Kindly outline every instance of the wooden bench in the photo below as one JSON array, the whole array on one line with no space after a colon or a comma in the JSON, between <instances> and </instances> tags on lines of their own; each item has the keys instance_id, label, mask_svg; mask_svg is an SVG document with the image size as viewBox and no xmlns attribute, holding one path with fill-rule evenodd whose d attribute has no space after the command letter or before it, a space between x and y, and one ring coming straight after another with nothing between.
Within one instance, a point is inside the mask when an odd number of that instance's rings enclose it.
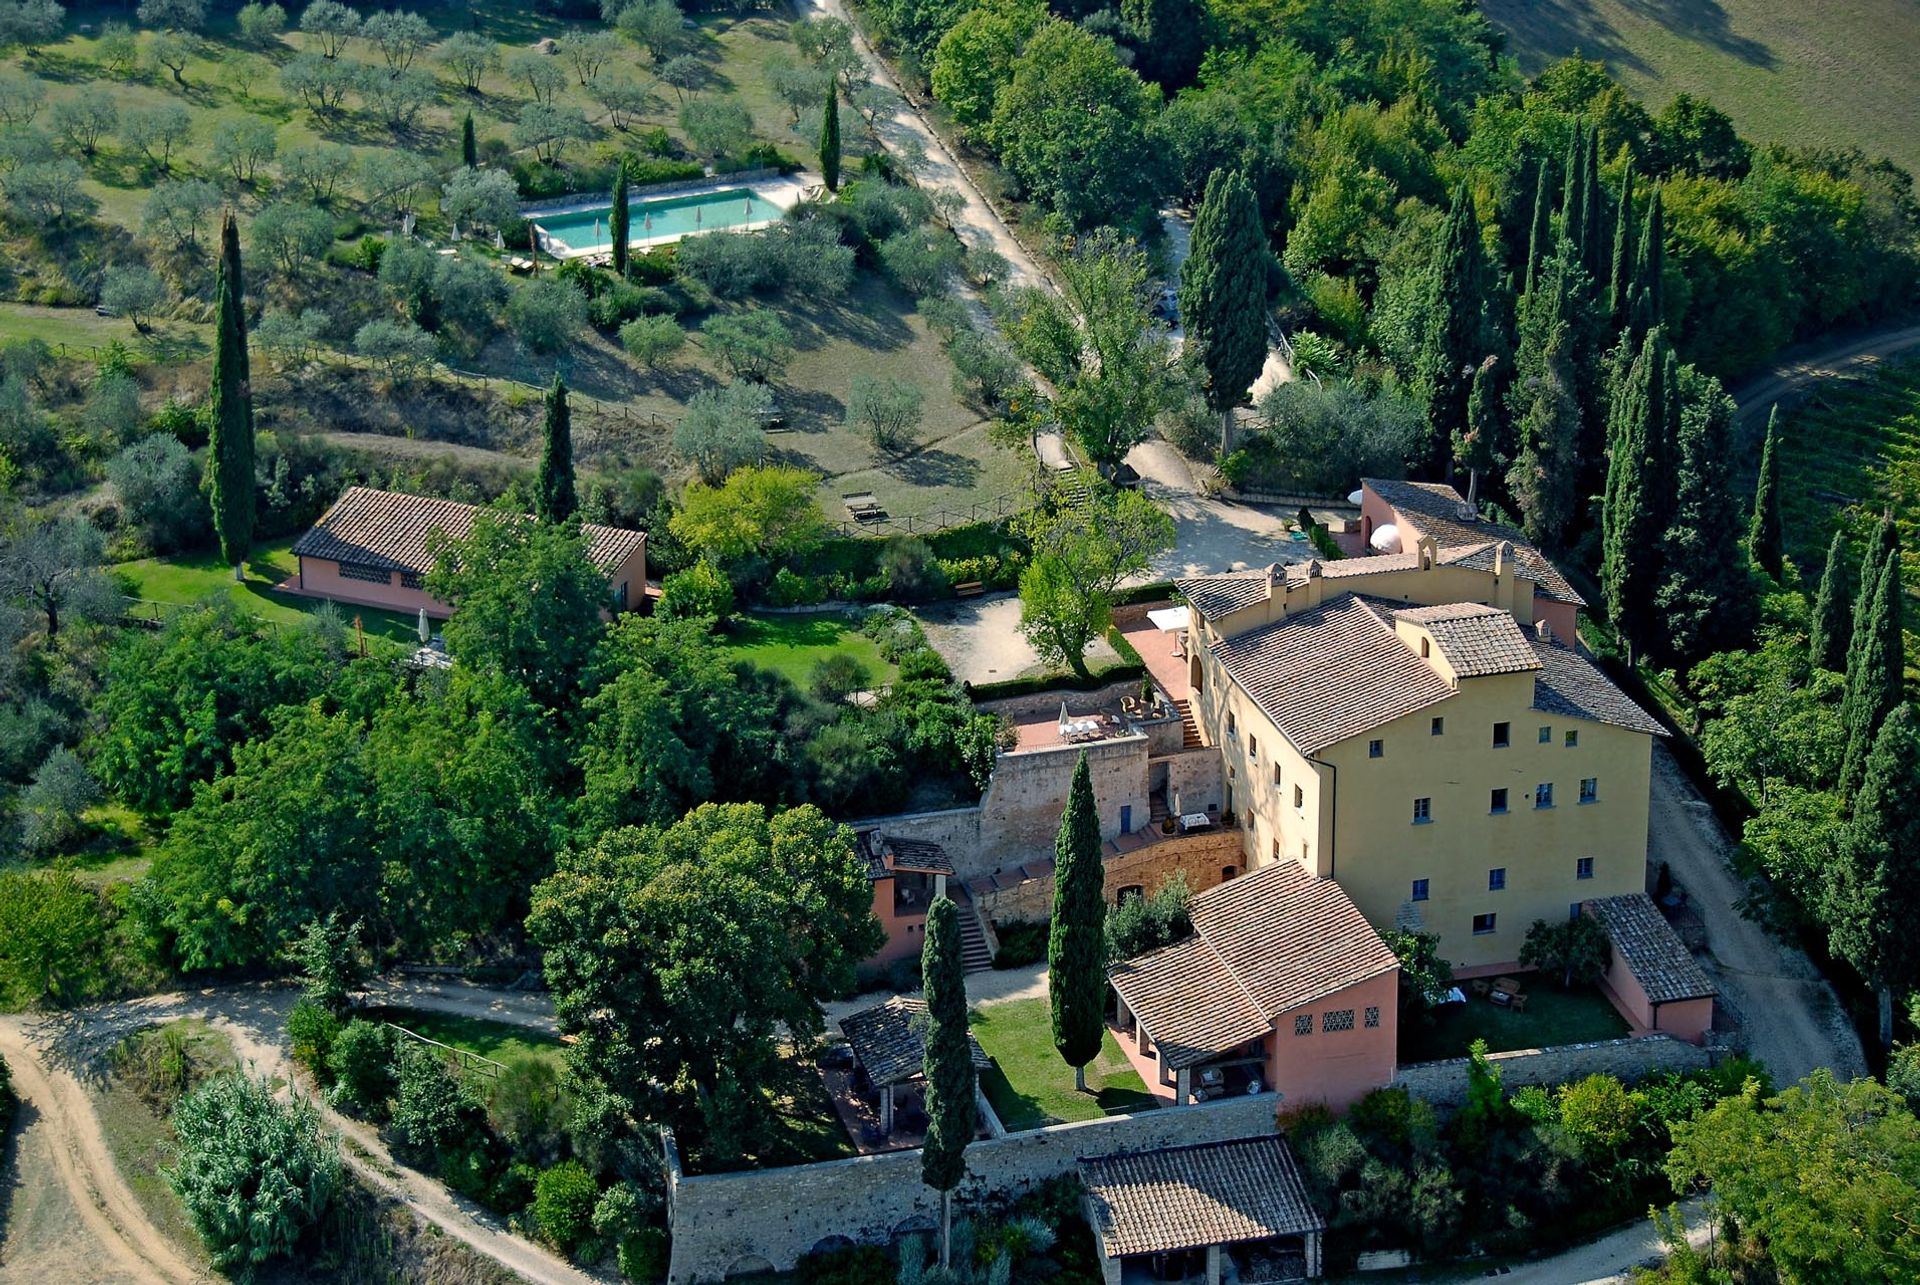
<instances>
[{"instance_id":1,"label":"wooden bench","mask_svg":"<svg viewBox=\"0 0 1920 1285\"><path fill-rule=\"evenodd\" d=\"M984 593L985 589L983 582L979 581L970 581L953 586L953 592L958 597L967 597L978 596Z\"/></svg>"}]
</instances>

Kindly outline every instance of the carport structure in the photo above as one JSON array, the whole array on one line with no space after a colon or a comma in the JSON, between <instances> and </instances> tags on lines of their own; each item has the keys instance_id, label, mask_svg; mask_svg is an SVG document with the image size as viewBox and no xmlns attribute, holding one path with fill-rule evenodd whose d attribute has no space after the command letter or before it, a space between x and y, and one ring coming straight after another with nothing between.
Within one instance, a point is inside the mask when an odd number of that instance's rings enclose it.
<instances>
[{"instance_id":1,"label":"carport structure","mask_svg":"<svg viewBox=\"0 0 1920 1285\"><path fill-rule=\"evenodd\" d=\"M1210 1285L1298 1280L1319 1277L1324 1221L1308 1200L1293 1157L1281 1136L1265 1136L1080 1160L1090 1222L1100 1238L1106 1285L1129 1285L1149 1281L1202 1281Z\"/></svg>"},{"instance_id":2,"label":"carport structure","mask_svg":"<svg viewBox=\"0 0 1920 1285\"><path fill-rule=\"evenodd\" d=\"M896 1088L922 1083L928 1011L924 1000L893 997L879 1004L847 1016L839 1024L859 1068L879 1098L882 1138L892 1135L894 1127ZM968 1040L976 1073L989 1069L992 1064L976 1039L969 1033Z\"/></svg>"}]
</instances>

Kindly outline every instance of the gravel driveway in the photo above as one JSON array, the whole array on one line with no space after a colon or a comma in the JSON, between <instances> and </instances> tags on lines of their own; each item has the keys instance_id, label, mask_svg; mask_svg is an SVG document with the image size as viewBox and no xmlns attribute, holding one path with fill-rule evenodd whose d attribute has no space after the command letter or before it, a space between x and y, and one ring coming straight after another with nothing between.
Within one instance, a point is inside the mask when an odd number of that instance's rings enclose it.
<instances>
[{"instance_id":1,"label":"gravel driveway","mask_svg":"<svg viewBox=\"0 0 1920 1285\"><path fill-rule=\"evenodd\" d=\"M1665 861L1705 923L1708 951L1702 965L1721 991L1719 1002L1738 1019L1750 1054L1766 1064L1782 1087L1825 1065L1844 1080L1868 1073L1860 1042L1831 988L1805 953L1776 939L1735 909L1747 886L1728 864L1732 845L1708 804L1695 790L1664 745L1654 747L1649 844L1649 862Z\"/></svg>"}]
</instances>

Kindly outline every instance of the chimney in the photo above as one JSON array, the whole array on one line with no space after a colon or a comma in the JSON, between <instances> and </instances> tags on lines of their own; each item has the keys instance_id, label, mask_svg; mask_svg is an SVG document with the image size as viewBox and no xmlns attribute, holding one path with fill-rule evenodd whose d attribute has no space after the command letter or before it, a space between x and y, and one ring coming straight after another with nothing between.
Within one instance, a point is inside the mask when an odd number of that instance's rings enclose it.
<instances>
[{"instance_id":1,"label":"chimney","mask_svg":"<svg viewBox=\"0 0 1920 1285\"><path fill-rule=\"evenodd\" d=\"M1509 563L1512 559L1514 551L1512 543L1507 540L1502 540L1497 544L1494 554L1494 574L1496 579L1505 574Z\"/></svg>"},{"instance_id":2,"label":"chimney","mask_svg":"<svg viewBox=\"0 0 1920 1285\"><path fill-rule=\"evenodd\" d=\"M1555 641L1550 623L1543 619L1535 622L1536 635L1540 641L1550 643Z\"/></svg>"},{"instance_id":3,"label":"chimney","mask_svg":"<svg viewBox=\"0 0 1920 1285\"><path fill-rule=\"evenodd\" d=\"M1305 572L1307 589L1305 603L1306 608L1316 607L1321 603L1323 590L1321 562L1316 558L1311 558L1305 564Z\"/></svg>"},{"instance_id":4,"label":"chimney","mask_svg":"<svg viewBox=\"0 0 1920 1285\"><path fill-rule=\"evenodd\" d=\"M1278 563L1272 563L1265 569L1267 601L1271 602L1278 598L1284 599L1284 573Z\"/></svg>"}]
</instances>

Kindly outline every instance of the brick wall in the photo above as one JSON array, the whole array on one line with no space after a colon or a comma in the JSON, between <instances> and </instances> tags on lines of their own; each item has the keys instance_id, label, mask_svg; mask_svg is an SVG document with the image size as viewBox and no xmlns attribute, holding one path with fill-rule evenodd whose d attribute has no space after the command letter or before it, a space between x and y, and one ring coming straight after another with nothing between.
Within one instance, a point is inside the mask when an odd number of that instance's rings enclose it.
<instances>
[{"instance_id":1,"label":"brick wall","mask_svg":"<svg viewBox=\"0 0 1920 1285\"><path fill-rule=\"evenodd\" d=\"M1192 892L1203 891L1221 882L1221 869L1226 866L1243 867L1239 835L1232 831L1213 831L1166 839L1130 853L1108 857L1104 865L1106 896L1110 903L1116 900L1119 889L1137 884L1151 896L1176 871L1185 873ZM983 914L996 924L1043 920L1050 916L1054 882L1050 873L997 889L973 888L975 899Z\"/></svg>"},{"instance_id":2,"label":"brick wall","mask_svg":"<svg viewBox=\"0 0 1920 1285\"><path fill-rule=\"evenodd\" d=\"M862 1243L886 1243L899 1233L933 1228L939 1207L936 1193L922 1184L919 1151L913 1150L777 1169L686 1177L669 1170L669 1214L673 1237L669 1285L722 1280L730 1271L765 1266L786 1271L827 1236L843 1236ZM955 1194L961 1207L987 1207L1017 1197L1045 1180L1071 1172L1082 1157L1271 1134L1277 1100L1269 1094L1060 1125L975 1143L966 1152L967 1177Z\"/></svg>"},{"instance_id":3,"label":"brick wall","mask_svg":"<svg viewBox=\"0 0 1920 1285\"><path fill-rule=\"evenodd\" d=\"M1528 1085L1548 1086L1565 1083L1593 1074L1608 1074L1629 1083L1663 1072L1705 1069L1710 1064L1708 1051L1661 1033L1647 1036L1492 1054L1489 1060L1500 1072L1507 1092ZM1461 1058L1400 1066L1392 1085L1439 1106L1457 1107L1465 1102L1469 1059Z\"/></svg>"}]
</instances>

